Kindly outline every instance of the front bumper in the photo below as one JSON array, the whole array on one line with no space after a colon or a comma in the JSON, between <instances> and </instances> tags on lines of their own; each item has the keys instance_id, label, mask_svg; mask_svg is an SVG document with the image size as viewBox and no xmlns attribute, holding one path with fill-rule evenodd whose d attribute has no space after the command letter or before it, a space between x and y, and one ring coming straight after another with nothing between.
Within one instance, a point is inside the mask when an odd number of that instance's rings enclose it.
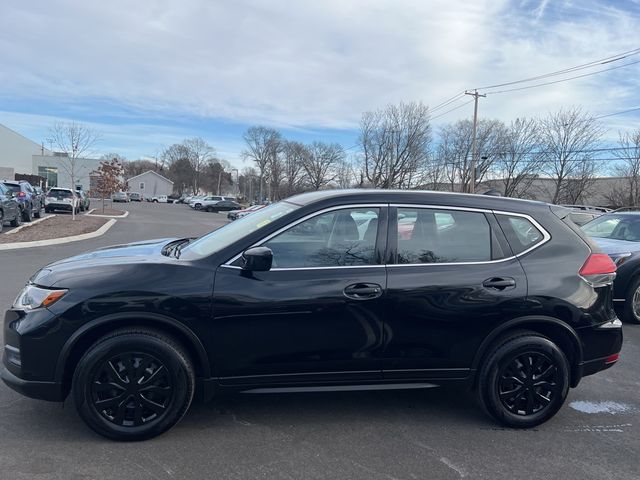
<instances>
[{"instance_id":1,"label":"front bumper","mask_svg":"<svg viewBox=\"0 0 640 480\"><path fill-rule=\"evenodd\" d=\"M0 377L7 386L21 394L26 396L32 398L50 401L63 401L66 395L61 383L55 382L50 382L26 380L20 378L8 370L5 364L5 359L0 369Z\"/></svg>"}]
</instances>

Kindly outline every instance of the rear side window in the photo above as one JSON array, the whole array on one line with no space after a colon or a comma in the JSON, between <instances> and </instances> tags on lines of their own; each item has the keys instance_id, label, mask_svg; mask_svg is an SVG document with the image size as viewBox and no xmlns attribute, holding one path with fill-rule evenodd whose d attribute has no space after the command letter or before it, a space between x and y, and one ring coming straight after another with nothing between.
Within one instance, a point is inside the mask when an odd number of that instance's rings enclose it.
<instances>
[{"instance_id":1,"label":"rear side window","mask_svg":"<svg viewBox=\"0 0 640 480\"><path fill-rule=\"evenodd\" d=\"M544 241L544 235L528 218L512 215L497 214L496 216L515 255L517 255Z\"/></svg>"},{"instance_id":2,"label":"rear side window","mask_svg":"<svg viewBox=\"0 0 640 480\"><path fill-rule=\"evenodd\" d=\"M480 212L454 211L418 208L398 208L397 238L398 252L396 264L457 263L491 261L492 257L492 247L495 243L490 226L484 214Z\"/></svg>"},{"instance_id":3,"label":"rear side window","mask_svg":"<svg viewBox=\"0 0 640 480\"><path fill-rule=\"evenodd\" d=\"M14 192L15 193L19 193L21 190L19 185L11 184L6 184L5 182L5 187L10 191Z\"/></svg>"}]
</instances>

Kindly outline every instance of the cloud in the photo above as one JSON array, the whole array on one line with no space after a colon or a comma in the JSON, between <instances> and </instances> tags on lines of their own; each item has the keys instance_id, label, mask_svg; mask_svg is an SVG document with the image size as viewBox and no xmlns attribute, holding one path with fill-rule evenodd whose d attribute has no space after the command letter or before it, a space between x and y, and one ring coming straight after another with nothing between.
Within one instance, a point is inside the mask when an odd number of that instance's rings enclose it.
<instances>
[{"instance_id":1,"label":"cloud","mask_svg":"<svg viewBox=\"0 0 640 480\"><path fill-rule=\"evenodd\" d=\"M131 117L119 119L129 130L116 133L117 117L105 123L115 138L145 133L145 141L162 137L163 143L190 130L178 123L181 118L209 119L246 125L260 123L291 129L356 129L362 112L403 100L421 100L433 106L463 89L522 78L579 64L635 47L640 26L637 7L630 3L568 2L533 2L438 0L387 0L261 1L153 0L94 2L80 1L4 1L0 21L0 98L32 106L41 102L73 115L72 105L96 108L98 117L105 100L126 109ZM540 115L563 106L580 105L599 114L624 108L637 97L639 71L638 67L543 88L483 98L480 114L508 120L517 116ZM470 107L438 119L444 122L470 114ZM162 129L147 119L166 119Z\"/></svg>"}]
</instances>

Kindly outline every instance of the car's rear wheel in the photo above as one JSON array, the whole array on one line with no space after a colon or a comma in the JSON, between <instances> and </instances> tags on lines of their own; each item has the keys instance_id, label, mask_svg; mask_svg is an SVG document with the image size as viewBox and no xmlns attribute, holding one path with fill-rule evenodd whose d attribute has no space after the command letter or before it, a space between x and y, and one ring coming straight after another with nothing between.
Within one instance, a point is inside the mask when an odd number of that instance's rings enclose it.
<instances>
[{"instance_id":1,"label":"car's rear wheel","mask_svg":"<svg viewBox=\"0 0 640 480\"><path fill-rule=\"evenodd\" d=\"M0 233L2 232L4 224L4 216L3 211L0 210Z\"/></svg>"},{"instance_id":2,"label":"car's rear wheel","mask_svg":"<svg viewBox=\"0 0 640 480\"><path fill-rule=\"evenodd\" d=\"M488 356L480 371L478 386L478 395L480 403L488 414L504 425L515 428L530 428L545 422L556 414L565 401L569 387L569 364L566 357L560 348L549 339L534 332L519 332L502 339Z\"/></svg>"},{"instance_id":3,"label":"car's rear wheel","mask_svg":"<svg viewBox=\"0 0 640 480\"><path fill-rule=\"evenodd\" d=\"M23 221L27 222L31 222L32 220L32 206L30 205L25 205L24 210L23 208L22 215Z\"/></svg>"},{"instance_id":4,"label":"car's rear wheel","mask_svg":"<svg viewBox=\"0 0 640 480\"><path fill-rule=\"evenodd\" d=\"M21 225L22 223L22 214L19 210L16 214L16 215L12 221L11 220L10 224L12 227L17 227Z\"/></svg>"},{"instance_id":5,"label":"car's rear wheel","mask_svg":"<svg viewBox=\"0 0 640 480\"><path fill-rule=\"evenodd\" d=\"M97 341L82 357L75 371L73 379L73 395L78 412L88 426L101 435L116 440L144 440L161 434L177 423L187 411L193 398L195 378L193 368L187 354L181 346L168 336L152 330L131 328L118 330Z\"/></svg>"},{"instance_id":6,"label":"car's rear wheel","mask_svg":"<svg viewBox=\"0 0 640 480\"><path fill-rule=\"evenodd\" d=\"M33 216L36 218L41 218L42 216L42 210L43 208L41 203L39 207L34 213Z\"/></svg>"},{"instance_id":7,"label":"car's rear wheel","mask_svg":"<svg viewBox=\"0 0 640 480\"><path fill-rule=\"evenodd\" d=\"M631 283L628 289L624 304L624 308L622 312L622 320L629 323L636 324L640 324L640 276L637 276Z\"/></svg>"}]
</instances>

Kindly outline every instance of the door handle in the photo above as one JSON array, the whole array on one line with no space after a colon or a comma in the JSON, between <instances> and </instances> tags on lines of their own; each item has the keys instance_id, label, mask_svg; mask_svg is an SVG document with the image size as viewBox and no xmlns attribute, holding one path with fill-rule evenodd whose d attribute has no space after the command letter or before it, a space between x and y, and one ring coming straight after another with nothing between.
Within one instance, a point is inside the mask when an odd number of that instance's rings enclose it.
<instances>
[{"instance_id":1,"label":"door handle","mask_svg":"<svg viewBox=\"0 0 640 480\"><path fill-rule=\"evenodd\" d=\"M356 300L365 300L377 298L382 295L382 288L380 285L372 283L358 283L347 286L343 291L344 295L348 298Z\"/></svg>"},{"instance_id":2,"label":"door handle","mask_svg":"<svg viewBox=\"0 0 640 480\"><path fill-rule=\"evenodd\" d=\"M483 283L483 287L498 290L504 290L508 288L513 288L517 285L514 279L509 277L503 278L499 277L496 277L485 280Z\"/></svg>"}]
</instances>

